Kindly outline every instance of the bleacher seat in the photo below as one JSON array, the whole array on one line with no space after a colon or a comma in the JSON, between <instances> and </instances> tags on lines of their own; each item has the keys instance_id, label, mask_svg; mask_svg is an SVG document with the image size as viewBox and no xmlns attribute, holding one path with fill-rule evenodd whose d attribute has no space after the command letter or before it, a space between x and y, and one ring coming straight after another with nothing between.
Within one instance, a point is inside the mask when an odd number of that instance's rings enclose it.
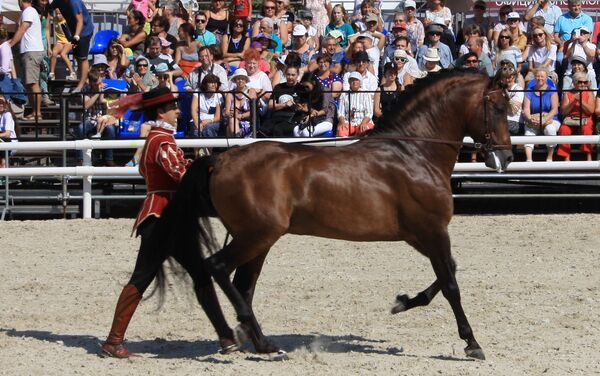
<instances>
[{"instance_id":1,"label":"bleacher seat","mask_svg":"<svg viewBox=\"0 0 600 376\"><path fill-rule=\"evenodd\" d=\"M89 53L93 55L96 54L104 54L106 50L111 39L119 37L119 32L112 30L99 30L94 36L90 49Z\"/></svg>"},{"instance_id":2,"label":"bleacher seat","mask_svg":"<svg viewBox=\"0 0 600 376\"><path fill-rule=\"evenodd\" d=\"M128 110L124 115L119 127L118 132L118 138L140 138L140 133L141 125L144 121L144 116L142 110Z\"/></svg>"},{"instance_id":3,"label":"bleacher seat","mask_svg":"<svg viewBox=\"0 0 600 376\"><path fill-rule=\"evenodd\" d=\"M185 91L185 80L180 80L175 82L176 85L179 92L178 105L179 103L180 114L177 125L177 131L174 136L178 138L184 137L189 130L190 125L192 121L191 110L191 106L193 94Z\"/></svg>"}]
</instances>

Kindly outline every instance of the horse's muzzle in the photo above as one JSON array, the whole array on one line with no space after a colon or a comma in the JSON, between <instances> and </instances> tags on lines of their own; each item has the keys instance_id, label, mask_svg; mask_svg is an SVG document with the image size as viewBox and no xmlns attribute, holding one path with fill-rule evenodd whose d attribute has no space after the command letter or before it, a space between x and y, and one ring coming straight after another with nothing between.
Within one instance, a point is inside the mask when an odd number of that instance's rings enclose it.
<instances>
[{"instance_id":1,"label":"horse's muzzle","mask_svg":"<svg viewBox=\"0 0 600 376\"><path fill-rule=\"evenodd\" d=\"M486 154L485 159L485 164L486 166L495 170L498 172L502 172L506 170L507 166L513 161L513 154L511 150L495 150Z\"/></svg>"}]
</instances>

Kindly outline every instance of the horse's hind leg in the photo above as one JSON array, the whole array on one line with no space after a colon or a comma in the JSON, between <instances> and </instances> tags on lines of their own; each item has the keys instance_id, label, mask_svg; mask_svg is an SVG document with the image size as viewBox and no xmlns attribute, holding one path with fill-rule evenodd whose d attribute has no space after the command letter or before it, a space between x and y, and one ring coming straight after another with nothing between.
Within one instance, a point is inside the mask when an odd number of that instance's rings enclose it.
<instances>
[{"instance_id":1,"label":"horse's hind leg","mask_svg":"<svg viewBox=\"0 0 600 376\"><path fill-rule=\"evenodd\" d=\"M236 312L238 320L246 334L249 334L257 352L260 353L275 353L279 352L279 348L272 343L263 333L251 307L246 298L249 296L247 290L243 295L234 285L229 277L231 271L239 266L243 266L250 263L255 259L260 260L260 266L256 272L260 274L260 268L267 252L256 254L257 253L243 253L248 258L248 254L255 255L250 260L240 257L238 241L235 239L222 250L206 260L206 264L212 276L228 298L233 306Z\"/></svg>"}]
</instances>

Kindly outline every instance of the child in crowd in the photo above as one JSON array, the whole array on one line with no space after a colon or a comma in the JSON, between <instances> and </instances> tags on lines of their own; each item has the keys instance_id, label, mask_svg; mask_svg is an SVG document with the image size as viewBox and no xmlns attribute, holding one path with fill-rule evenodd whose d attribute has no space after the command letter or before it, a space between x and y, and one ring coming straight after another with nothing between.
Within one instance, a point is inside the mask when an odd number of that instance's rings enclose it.
<instances>
[{"instance_id":1,"label":"child in crowd","mask_svg":"<svg viewBox=\"0 0 600 376\"><path fill-rule=\"evenodd\" d=\"M70 72L67 76L67 80L78 80L76 72L68 55L73 46L66 37L64 30L66 27L66 21L59 9L56 9L53 20L54 22L54 29L56 41L52 50L50 61L50 68L49 79L51 80L55 79L55 70L57 62L57 57L60 55L68 70Z\"/></svg>"}]
</instances>

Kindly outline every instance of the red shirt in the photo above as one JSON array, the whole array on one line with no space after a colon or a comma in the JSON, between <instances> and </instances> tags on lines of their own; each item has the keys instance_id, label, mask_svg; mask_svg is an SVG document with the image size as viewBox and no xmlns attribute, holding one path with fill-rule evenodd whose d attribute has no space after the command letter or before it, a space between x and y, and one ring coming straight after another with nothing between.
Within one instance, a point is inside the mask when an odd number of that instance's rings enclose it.
<instances>
[{"instance_id":1,"label":"red shirt","mask_svg":"<svg viewBox=\"0 0 600 376\"><path fill-rule=\"evenodd\" d=\"M147 195L135 221L134 230L149 216L154 216L159 217L174 193L187 168L193 161L184 158L184 152L177 146L171 130L158 127L153 127L147 137L142 153L139 166L139 170L141 174L145 179L147 187Z\"/></svg>"}]
</instances>

